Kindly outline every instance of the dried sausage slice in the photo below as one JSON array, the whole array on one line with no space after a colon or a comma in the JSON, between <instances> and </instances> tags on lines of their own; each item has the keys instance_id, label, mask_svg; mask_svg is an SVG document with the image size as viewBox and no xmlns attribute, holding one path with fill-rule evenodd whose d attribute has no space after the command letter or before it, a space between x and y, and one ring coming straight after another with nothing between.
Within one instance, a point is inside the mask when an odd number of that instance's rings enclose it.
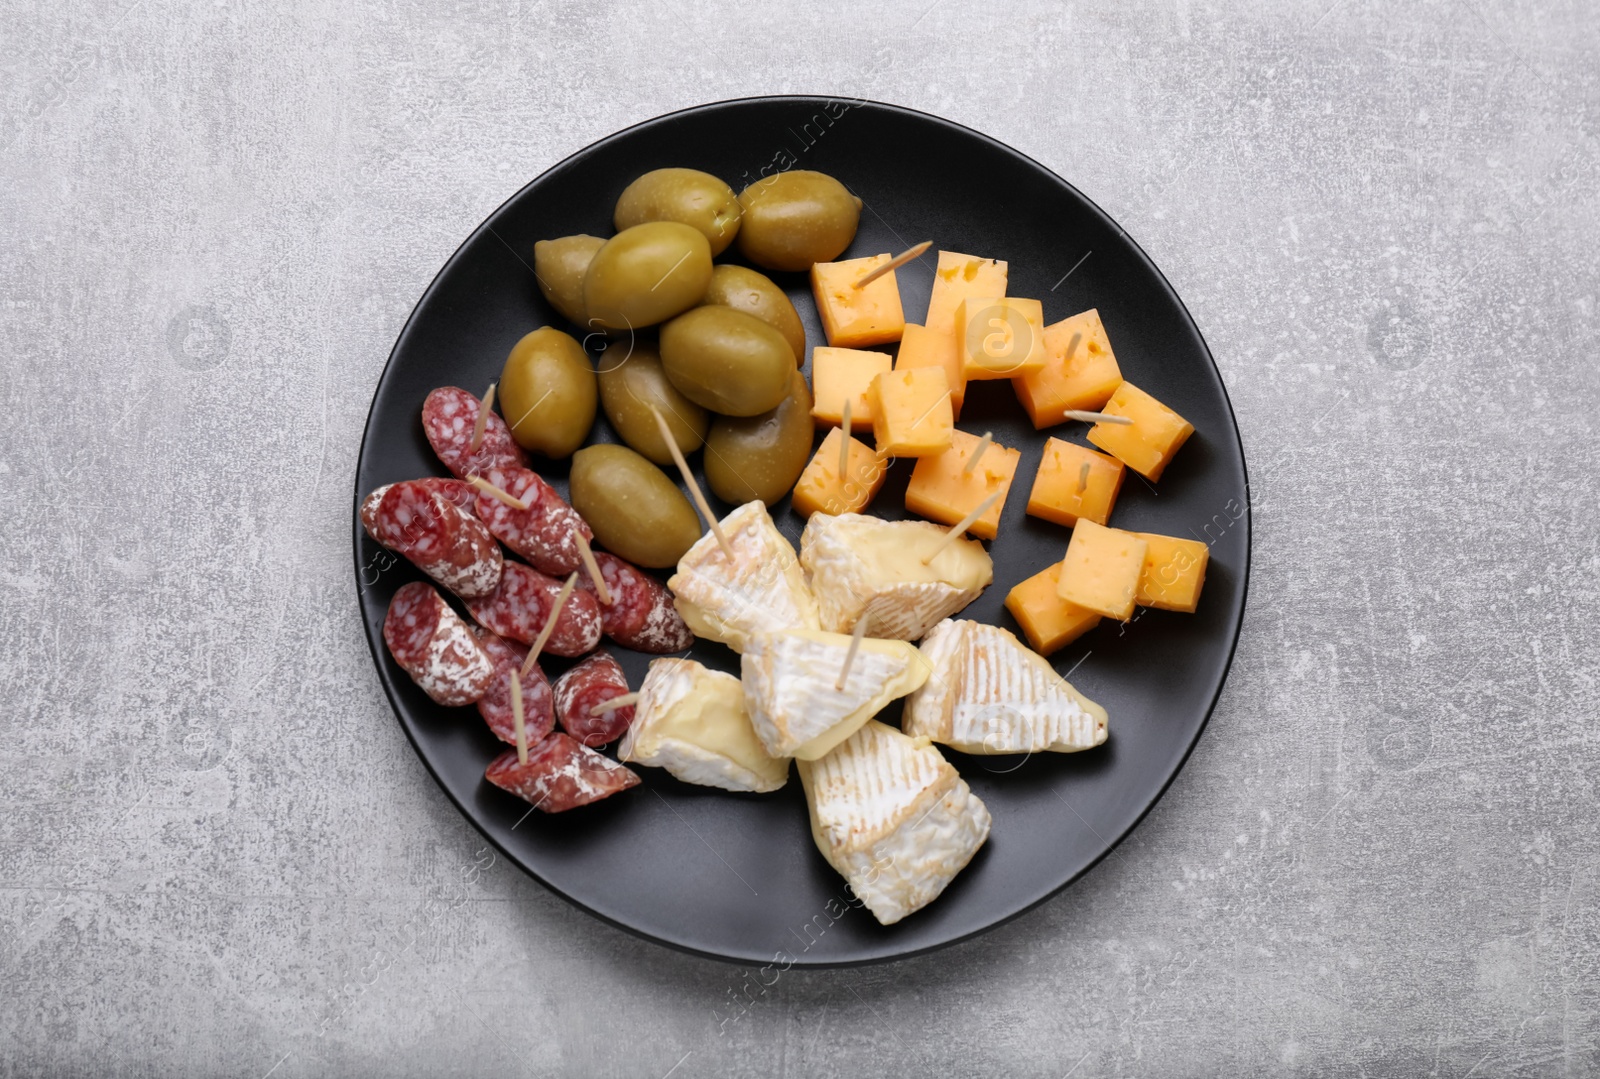
<instances>
[{"instance_id":1,"label":"dried sausage slice","mask_svg":"<svg viewBox=\"0 0 1600 1079\"><path fill-rule=\"evenodd\" d=\"M524 467L527 462L526 456L513 439L505 421L491 410L486 423L484 436L476 453L471 448L471 440L481 401L470 392L456 387L441 387L431 392L425 400L422 417L425 434L439 458L454 475L463 479L483 474L494 468Z\"/></svg>"},{"instance_id":2,"label":"dried sausage slice","mask_svg":"<svg viewBox=\"0 0 1600 1079\"><path fill-rule=\"evenodd\" d=\"M488 595L468 600L468 610L481 625L503 637L531 645L543 627L562 587L562 582L516 562L505 562L498 588ZM575 589L561 611L544 651L563 657L577 657L592 651L599 642L602 633L598 605L592 593Z\"/></svg>"},{"instance_id":3,"label":"dried sausage slice","mask_svg":"<svg viewBox=\"0 0 1600 1079\"><path fill-rule=\"evenodd\" d=\"M466 513L420 481L407 481L391 485L381 498L373 516L372 534L378 542L404 555L428 576L466 600L492 594L501 581L503 559L498 545L482 521Z\"/></svg>"},{"instance_id":4,"label":"dried sausage slice","mask_svg":"<svg viewBox=\"0 0 1600 1079\"><path fill-rule=\"evenodd\" d=\"M553 687L556 717L562 729L587 746L595 747L607 744L622 736L633 720L635 709L631 704L593 716L592 709L630 691L621 665L609 653L602 651L594 654L559 677Z\"/></svg>"},{"instance_id":5,"label":"dried sausage slice","mask_svg":"<svg viewBox=\"0 0 1600 1079\"><path fill-rule=\"evenodd\" d=\"M473 627L472 632L494 664L493 674L483 695L477 702L479 712L493 733L504 742L514 745L516 741L514 716L511 701L511 674L520 669L529 649L481 627ZM521 677L525 733L530 746L554 731L553 696L549 682L537 664L526 675Z\"/></svg>"},{"instance_id":6,"label":"dried sausage slice","mask_svg":"<svg viewBox=\"0 0 1600 1079\"><path fill-rule=\"evenodd\" d=\"M632 770L598 753L565 734L556 732L529 748L527 765L519 765L516 750L506 750L487 767L485 777L489 782L522 798L544 812L556 813L594 802L639 784L640 778Z\"/></svg>"},{"instance_id":7,"label":"dried sausage slice","mask_svg":"<svg viewBox=\"0 0 1600 1079\"><path fill-rule=\"evenodd\" d=\"M415 481L440 495L467 513L476 515L477 492L470 484L458 479L442 477L425 477ZM372 491L361 503L359 517L366 532L376 540L375 526L378 506L383 496L394 484L386 484Z\"/></svg>"},{"instance_id":8,"label":"dried sausage slice","mask_svg":"<svg viewBox=\"0 0 1600 1079\"><path fill-rule=\"evenodd\" d=\"M469 705L483 696L494 673L494 663L467 626L431 585L413 581L401 587L392 598L383 627L384 641L395 660L432 699L445 706Z\"/></svg>"},{"instance_id":9,"label":"dried sausage slice","mask_svg":"<svg viewBox=\"0 0 1600 1079\"><path fill-rule=\"evenodd\" d=\"M496 538L543 573L565 576L582 565L576 536L581 533L585 540L592 540L593 534L580 515L538 473L522 468L491 469L484 478L529 506L527 510L516 510L490 495L478 493L475 511Z\"/></svg>"},{"instance_id":10,"label":"dried sausage slice","mask_svg":"<svg viewBox=\"0 0 1600 1079\"><path fill-rule=\"evenodd\" d=\"M676 609L671 594L659 580L609 552L595 551L595 557L611 596L611 604L599 604L603 632L624 647L652 654L665 654L683 651L693 644L695 637ZM588 589L594 591L593 582L585 574L579 582Z\"/></svg>"}]
</instances>

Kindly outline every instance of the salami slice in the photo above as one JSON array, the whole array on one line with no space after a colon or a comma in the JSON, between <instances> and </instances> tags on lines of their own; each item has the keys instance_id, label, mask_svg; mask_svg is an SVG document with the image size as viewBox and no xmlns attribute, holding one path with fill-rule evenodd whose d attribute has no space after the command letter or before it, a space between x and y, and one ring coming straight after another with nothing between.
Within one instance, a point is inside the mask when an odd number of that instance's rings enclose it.
<instances>
[{"instance_id":1,"label":"salami slice","mask_svg":"<svg viewBox=\"0 0 1600 1079\"><path fill-rule=\"evenodd\" d=\"M555 712L561 728L587 746L595 747L607 744L619 738L631 726L635 710L631 704L593 716L592 709L630 691L621 665L609 653L602 651L594 654L558 678L553 688Z\"/></svg>"},{"instance_id":2,"label":"salami slice","mask_svg":"<svg viewBox=\"0 0 1600 1079\"><path fill-rule=\"evenodd\" d=\"M494 663L467 626L432 586L419 581L402 586L392 598L383 627L383 637L393 658L433 700L449 707L470 704L483 696L494 672Z\"/></svg>"},{"instance_id":3,"label":"salami slice","mask_svg":"<svg viewBox=\"0 0 1600 1079\"><path fill-rule=\"evenodd\" d=\"M599 604L603 633L625 647L650 654L667 654L685 650L693 644L695 637L676 609L671 594L659 580L609 552L595 551L594 555L611 596L611 604ZM585 573L579 583L594 592L594 584Z\"/></svg>"},{"instance_id":4,"label":"salami slice","mask_svg":"<svg viewBox=\"0 0 1600 1079\"><path fill-rule=\"evenodd\" d=\"M527 510L518 510L489 495L478 493L476 512L496 538L544 573L563 576L582 566L577 537L580 532L585 540L592 540L593 534L580 515L538 473L522 468L491 469L484 478L529 506Z\"/></svg>"},{"instance_id":5,"label":"salami slice","mask_svg":"<svg viewBox=\"0 0 1600 1079\"><path fill-rule=\"evenodd\" d=\"M500 549L485 525L418 480L392 484L375 507L371 532L378 542L404 555L431 578L463 598L471 599L491 594L499 585L504 562Z\"/></svg>"},{"instance_id":6,"label":"salami slice","mask_svg":"<svg viewBox=\"0 0 1600 1079\"><path fill-rule=\"evenodd\" d=\"M562 587L562 582L516 562L505 562L498 588L491 593L468 601L468 608L479 624L503 637L531 645L542 629ZM597 601L592 594L576 588L562 609L544 650L564 658L580 656L594 650L602 634Z\"/></svg>"},{"instance_id":7,"label":"salami slice","mask_svg":"<svg viewBox=\"0 0 1600 1079\"><path fill-rule=\"evenodd\" d=\"M477 702L479 712L493 733L504 742L515 745L516 739L511 693L511 674L520 668L527 655L528 649L481 627L473 627L473 634L493 662L493 674L483 695ZM554 731L553 697L549 682L537 664L529 673L521 678L526 739L531 746Z\"/></svg>"},{"instance_id":8,"label":"salami slice","mask_svg":"<svg viewBox=\"0 0 1600 1079\"><path fill-rule=\"evenodd\" d=\"M504 420L491 410L479 448L475 453L471 448L471 440L481 401L470 392L454 387L442 387L430 392L423 405L422 420L426 436L439 458L454 475L463 479L483 474L494 468L524 467L527 461L522 449L516 444Z\"/></svg>"},{"instance_id":9,"label":"salami slice","mask_svg":"<svg viewBox=\"0 0 1600 1079\"><path fill-rule=\"evenodd\" d=\"M470 484L458 479L442 477L425 477L415 481L440 495L467 513L476 515L477 492ZM388 484L375 489L362 502L359 513L360 520L368 534L376 540L377 535L375 531L378 506L383 496L394 485Z\"/></svg>"},{"instance_id":10,"label":"salami slice","mask_svg":"<svg viewBox=\"0 0 1600 1079\"><path fill-rule=\"evenodd\" d=\"M600 800L639 784L639 776L628 768L598 753L565 734L556 731L529 749L527 765L519 765L516 750L508 750L493 761L486 770L485 777L489 782L516 795L546 813L561 812Z\"/></svg>"}]
</instances>

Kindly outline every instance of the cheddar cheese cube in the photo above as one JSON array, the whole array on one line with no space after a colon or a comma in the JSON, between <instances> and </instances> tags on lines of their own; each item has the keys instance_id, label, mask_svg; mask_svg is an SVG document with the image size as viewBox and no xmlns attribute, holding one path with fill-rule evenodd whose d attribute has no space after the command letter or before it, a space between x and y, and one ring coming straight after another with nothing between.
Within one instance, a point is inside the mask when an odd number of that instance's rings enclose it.
<instances>
[{"instance_id":1,"label":"cheddar cheese cube","mask_svg":"<svg viewBox=\"0 0 1600 1079\"><path fill-rule=\"evenodd\" d=\"M1121 373L1097 310L1091 309L1044 328L1046 362L1040 369L1013 379L1014 390L1037 429L1063 422L1062 412L1069 409L1099 411L1122 382Z\"/></svg>"},{"instance_id":2,"label":"cheddar cheese cube","mask_svg":"<svg viewBox=\"0 0 1600 1079\"><path fill-rule=\"evenodd\" d=\"M1095 423L1086 436L1090 442L1111 454L1151 481L1158 480L1173 456L1194 431L1193 426L1172 410L1148 394L1126 381L1120 384L1101 411L1107 415L1124 416L1134 420L1130 425Z\"/></svg>"},{"instance_id":3,"label":"cheddar cheese cube","mask_svg":"<svg viewBox=\"0 0 1600 1079\"><path fill-rule=\"evenodd\" d=\"M1102 525L1107 522L1124 479L1124 465L1114 458L1057 438L1049 438L1046 443L1028 500L1027 514L1070 527L1081 517Z\"/></svg>"},{"instance_id":4,"label":"cheddar cheese cube","mask_svg":"<svg viewBox=\"0 0 1600 1079\"><path fill-rule=\"evenodd\" d=\"M1147 548L1136 593L1136 603L1143 606L1190 613L1195 611L1203 584L1209 557L1209 547L1205 544L1195 540L1148 533L1133 533L1146 542Z\"/></svg>"},{"instance_id":5,"label":"cheddar cheese cube","mask_svg":"<svg viewBox=\"0 0 1600 1079\"><path fill-rule=\"evenodd\" d=\"M938 331L923 325L906 323L894 366L895 371L918 367L938 367L945 371L950 390L953 413L958 420L965 393L966 384L961 356L954 330Z\"/></svg>"},{"instance_id":6,"label":"cheddar cheese cube","mask_svg":"<svg viewBox=\"0 0 1600 1079\"><path fill-rule=\"evenodd\" d=\"M940 250L925 325L930 331L954 334L956 313L962 302L970 297L1000 297L1006 295L1008 283L1008 264L1004 261Z\"/></svg>"},{"instance_id":7,"label":"cheddar cheese cube","mask_svg":"<svg viewBox=\"0 0 1600 1079\"><path fill-rule=\"evenodd\" d=\"M869 407L872 411L877 453L885 457L921 457L942 452L951 445L954 425L950 391L943 371L937 368L923 367L881 374L874 379L868 393Z\"/></svg>"},{"instance_id":8,"label":"cheddar cheese cube","mask_svg":"<svg viewBox=\"0 0 1600 1079\"><path fill-rule=\"evenodd\" d=\"M873 418L867 392L875 376L892 370L892 357L887 353L820 346L813 349L813 400L812 417L821 424L841 425L845 400L851 401L851 430L870 430Z\"/></svg>"},{"instance_id":9,"label":"cheddar cheese cube","mask_svg":"<svg viewBox=\"0 0 1600 1079\"><path fill-rule=\"evenodd\" d=\"M1042 304L1037 300L1018 298L969 298L956 311L956 331L963 364L963 375L969 380L992 380L1016 378L1041 369L1046 361Z\"/></svg>"},{"instance_id":10,"label":"cheddar cheese cube","mask_svg":"<svg viewBox=\"0 0 1600 1079\"><path fill-rule=\"evenodd\" d=\"M854 284L863 276L893 258L889 253L839 262L812 264L811 280L818 311L830 346L854 348L899 341L905 323L896 272L892 270L858 289Z\"/></svg>"},{"instance_id":11,"label":"cheddar cheese cube","mask_svg":"<svg viewBox=\"0 0 1600 1079\"><path fill-rule=\"evenodd\" d=\"M1056 562L1011 589L1004 604L1018 622L1033 649L1042 655L1048 655L1072 642L1100 623L1102 615L1059 597L1057 589L1061 563Z\"/></svg>"},{"instance_id":12,"label":"cheddar cheese cube","mask_svg":"<svg viewBox=\"0 0 1600 1079\"><path fill-rule=\"evenodd\" d=\"M1020 452L993 442L986 448L971 471L965 471L965 465L979 445L981 438L958 429L952 432L952 445L942 453L918 458L906 491L905 502L907 510L946 525L955 525L997 491L1002 494L968 530L971 535L992 540L997 534L999 520L1020 458Z\"/></svg>"},{"instance_id":13,"label":"cheddar cheese cube","mask_svg":"<svg viewBox=\"0 0 1600 1079\"><path fill-rule=\"evenodd\" d=\"M1056 589L1059 597L1102 615L1125 621L1132 616L1138 593L1138 587L1148 546L1147 541L1135 534L1105 527L1081 518L1076 524L1061 566Z\"/></svg>"},{"instance_id":14,"label":"cheddar cheese cube","mask_svg":"<svg viewBox=\"0 0 1600 1079\"><path fill-rule=\"evenodd\" d=\"M803 471L793 491L792 508L803 516L819 513L833 515L861 512L869 505L882 486L887 472L887 463L868 446L837 428L829 430L816 453ZM844 473L840 474L840 441L848 437L847 462Z\"/></svg>"}]
</instances>

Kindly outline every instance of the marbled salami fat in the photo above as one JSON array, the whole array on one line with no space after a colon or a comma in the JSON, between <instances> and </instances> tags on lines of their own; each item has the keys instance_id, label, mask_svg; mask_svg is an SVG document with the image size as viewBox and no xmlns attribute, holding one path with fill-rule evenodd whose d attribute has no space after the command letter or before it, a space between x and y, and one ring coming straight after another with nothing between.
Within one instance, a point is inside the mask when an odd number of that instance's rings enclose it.
<instances>
[{"instance_id":1,"label":"marbled salami fat","mask_svg":"<svg viewBox=\"0 0 1600 1079\"><path fill-rule=\"evenodd\" d=\"M477 491L469 484L459 479L442 477L425 477L415 481L438 494L467 513L476 515ZM364 528L371 537L378 540L375 530L378 507L383 496L394 485L388 484L376 489L363 499L358 515Z\"/></svg>"},{"instance_id":2,"label":"marbled salami fat","mask_svg":"<svg viewBox=\"0 0 1600 1079\"><path fill-rule=\"evenodd\" d=\"M419 581L402 586L393 596L384 622L383 637L392 657L432 699L445 706L469 705L483 697L494 672L494 663L467 626L432 586Z\"/></svg>"},{"instance_id":3,"label":"marbled salami fat","mask_svg":"<svg viewBox=\"0 0 1600 1079\"><path fill-rule=\"evenodd\" d=\"M625 647L650 654L665 654L683 651L693 644L695 637L676 609L671 594L659 580L609 552L595 551L594 555L611 596L611 604L599 604L603 633ZM585 573L579 583L591 592L595 590L592 582Z\"/></svg>"},{"instance_id":4,"label":"marbled salami fat","mask_svg":"<svg viewBox=\"0 0 1600 1079\"><path fill-rule=\"evenodd\" d=\"M425 400L422 417L425 434L439 458L454 475L463 479L486 474L490 469L524 467L527 462L523 451L515 442L504 420L491 410L485 426L484 436L476 453L471 448L471 440L481 401L470 392L454 387L441 387L431 392Z\"/></svg>"},{"instance_id":5,"label":"marbled salami fat","mask_svg":"<svg viewBox=\"0 0 1600 1079\"><path fill-rule=\"evenodd\" d=\"M526 468L491 469L483 478L526 504L528 509L518 510L487 494L478 493L476 512L495 537L541 572L564 576L581 566L577 535L581 534L585 540L592 540L593 534L580 515L538 474Z\"/></svg>"},{"instance_id":6,"label":"marbled salami fat","mask_svg":"<svg viewBox=\"0 0 1600 1079\"><path fill-rule=\"evenodd\" d=\"M516 562L505 562L498 588L491 593L468 601L468 608L479 624L503 637L531 645L545 624L562 587L562 582ZM544 651L563 657L580 656L594 650L602 634L598 604L591 593L575 589L563 607Z\"/></svg>"},{"instance_id":7,"label":"marbled salami fat","mask_svg":"<svg viewBox=\"0 0 1600 1079\"><path fill-rule=\"evenodd\" d=\"M380 543L404 555L423 572L454 593L468 600L493 593L500 583L504 561L499 546L482 521L466 513L422 481L407 481L391 485L383 494L372 515L371 535Z\"/></svg>"},{"instance_id":8,"label":"marbled salami fat","mask_svg":"<svg viewBox=\"0 0 1600 1079\"><path fill-rule=\"evenodd\" d=\"M601 651L594 654L559 677L553 687L555 714L561 728L587 746L598 747L619 739L632 723L635 710L631 704L593 716L592 709L611 699L629 693L629 688L622 667L609 653Z\"/></svg>"},{"instance_id":9,"label":"marbled salami fat","mask_svg":"<svg viewBox=\"0 0 1600 1079\"><path fill-rule=\"evenodd\" d=\"M493 733L504 742L515 746L516 738L511 692L511 674L520 670L529 649L481 627L473 627L473 633L493 663L493 674L483 695L477 702L479 712ZM541 740L554 730L553 696L550 683L536 663L526 676L521 676L525 734L530 745Z\"/></svg>"},{"instance_id":10,"label":"marbled salami fat","mask_svg":"<svg viewBox=\"0 0 1600 1079\"><path fill-rule=\"evenodd\" d=\"M528 764L519 764L515 749L506 751L488 766L484 777L491 783L518 796L546 813L560 812L597 801L639 784L639 776L626 767L598 753L565 734L556 731L528 749Z\"/></svg>"}]
</instances>

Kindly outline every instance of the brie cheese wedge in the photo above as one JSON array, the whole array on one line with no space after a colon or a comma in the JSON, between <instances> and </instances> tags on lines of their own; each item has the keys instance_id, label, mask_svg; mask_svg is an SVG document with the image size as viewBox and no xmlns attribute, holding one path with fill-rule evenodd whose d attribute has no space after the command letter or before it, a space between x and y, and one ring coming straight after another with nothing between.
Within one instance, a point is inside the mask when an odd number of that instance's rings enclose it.
<instances>
[{"instance_id":1,"label":"brie cheese wedge","mask_svg":"<svg viewBox=\"0 0 1600 1079\"><path fill-rule=\"evenodd\" d=\"M735 509L719 523L734 553L731 561L711 532L703 536L680 558L675 575L668 581L677 609L696 636L723 643L742 653L751 635L790 629L820 628L816 605L802 574L792 545L777 529L762 502L753 501Z\"/></svg>"},{"instance_id":2,"label":"brie cheese wedge","mask_svg":"<svg viewBox=\"0 0 1600 1079\"><path fill-rule=\"evenodd\" d=\"M923 641L920 649L932 672L924 685L906 699L901 728L909 735L922 736L970 754L990 754L1082 751L1106 742L1108 717L1105 709L1082 695L1053 669L1050 663L1002 628L967 620L947 620L932 629Z\"/></svg>"},{"instance_id":3,"label":"brie cheese wedge","mask_svg":"<svg viewBox=\"0 0 1600 1079\"><path fill-rule=\"evenodd\" d=\"M991 814L947 761L925 739L914 739L872 720L820 760L798 764L810 813L813 838L823 855L882 925L892 924L933 901L968 863L990 833Z\"/></svg>"},{"instance_id":4,"label":"brie cheese wedge","mask_svg":"<svg viewBox=\"0 0 1600 1079\"><path fill-rule=\"evenodd\" d=\"M618 757L624 762L663 768L684 782L735 791L766 792L779 789L786 783L790 761L768 755L751 725L740 680L727 673L711 670L691 659L661 658L651 661L635 705L634 720L619 746Z\"/></svg>"},{"instance_id":5,"label":"brie cheese wedge","mask_svg":"<svg viewBox=\"0 0 1600 1079\"><path fill-rule=\"evenodd\" d=\"M924 521L889 521L854 513L836 515L812 514L802 535L799 560L815 596L822 629L849 634L862 617L868 620L867 631L874 637L916 641L941 620L965 608L993 581L993 563L980 542L963 538L943 546L926 564L922 561L944 541L947 528Z\"/></svg>"},{"instance_id":6,"label":"brie cheese wedge","mask_svg":"<svg viewBox=\"0 0 1600 1079\"><path fill-rule=\"evenodd\" d=\"M838 681L853 640L850 636L817 630L793 630L752 637L741 659L741 670L747 707L753 727L769 754L813 761L847 738L892 700L919 688L928 677L928 668L915 646L903 641L864 638L843 682Z\"/></svg>"}]
</instances>

